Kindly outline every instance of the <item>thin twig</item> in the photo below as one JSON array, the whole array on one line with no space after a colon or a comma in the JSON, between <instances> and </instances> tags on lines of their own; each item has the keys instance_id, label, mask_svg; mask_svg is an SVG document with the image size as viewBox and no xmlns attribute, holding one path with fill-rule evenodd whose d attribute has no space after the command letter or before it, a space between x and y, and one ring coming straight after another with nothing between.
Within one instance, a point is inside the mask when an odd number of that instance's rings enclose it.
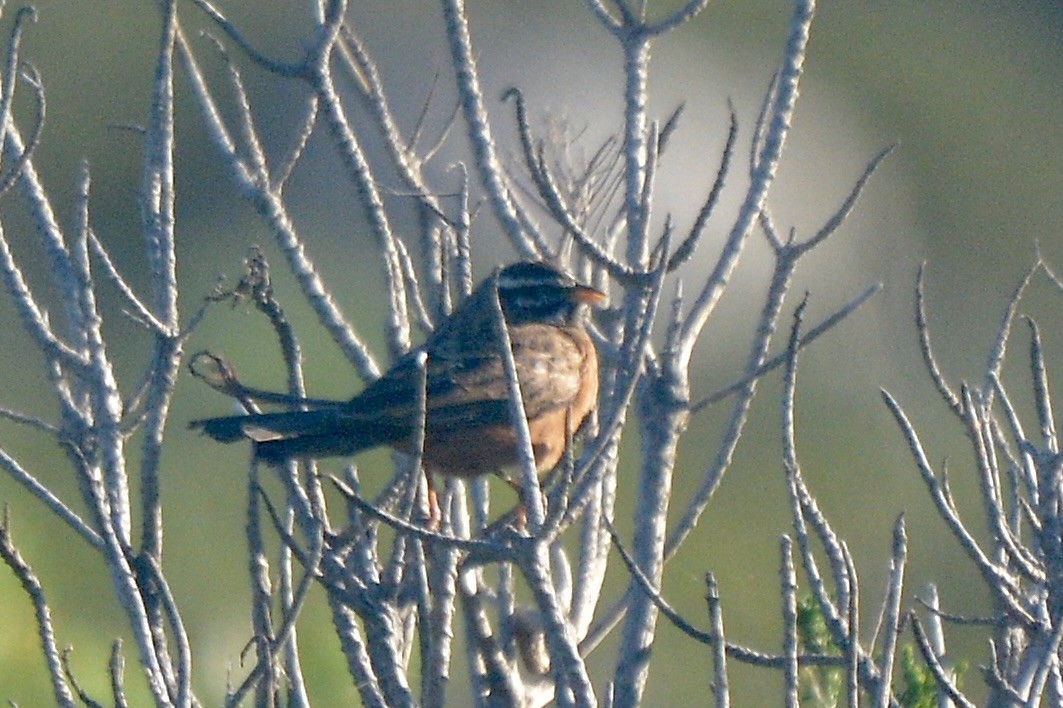
<instances>
[{"instance_id":1,"label":"thin twig","mask_svg":"<svg viewBox=\"0 0 1063 708\"><path fill-rule=\"evenodd\" d=\"M452 61L455 68L459 95L468 135L477 167L476 171L490 200L494 212L502 227L503 231L522 258L533 259L545 252L545 243L528 216L518 209L503 178L484 104L480 81L463 0L444 0L443 15Z\"/></svg>"},{"instance_id":2,"label":"thin twig","mask_svg":"<svg viewBox=\"0 0 1063 708\"><path fill-rule=\"evenodd\" d=\"M56 642L51 620L51 612L46 600L41 583L29 565L23 558L14 544L11 534L7 506L3 510L3 517L0 521L0 559L12 570L34 607L37 628L52 687L53 696L58 705L71 708L75 705L73 696L64 678L63 661Z\"/></svg>"},{"instance_id":3,"label":"thin twig","mask_svg":"<svg viewBox=\"0 0 1063 708\"><path fill-rule=\"evenodd\" d=\"M784 535L780 540L780 562L779 571L782 600L783 635L782 648L786 661L783 670L784 705L788 708L799 708L798 636L797 621L798 617L796 592L797 582L792 550L793 540Z\"/></svg>"},{"instance_id":4,"label":"thin twig","mask_svg":"<svg viewBox=\"0 0 1063 708\"><path fill-rule=\"evenodd\" d=\"M716 708L729 708L729 686L726 659L726 642L719 594L716 580L712 573L708 572L705 577L706 589L706 601L708 609L710 632L713 637L713 681L711 686L714 696Z\"/></svg>"},{"instance_id":5,"label":"thin twig","mask_svg":"<svg viewBox=\"0 0 1063 708\"><path fill-rule=\"evenodd\" d=\"M394 516L365 501L342 481L330 474L329 479L345 499L364 513L400 532L418 537L422 541L435 542L464 551L482 558L504 559L506 555L503 547L487 541L459 538L434 532Z\"/></svg>"},{"instance_id":6,"label":"thin twig","mask_svg":"<svg viewBox=\"0 0 1063 708\"><path fill-rule=\"evenodd\" d=\"M882 283L875 283L855 298L844 305L822 321L802 334L798 342L798 349L804 349L855 311L882 289ZM691 414L695 413L742 390L751 380L760 378L784 364L787 356L786 351L766 360L766 361L754 372L691 404Z\"/></svg>"},{"instance_id":7,"label":"thin twig","mask_svg":"<svg viewBox=\"0 0 1063 708\"><path fill-rule=\"evenodd\" d=\"M892 700L891 689L897 644L901 628L901 621L900 617L905 566L907 555L907 542L904 515L900 514L897 519L894 528L893 543L887 592L883 605L883 614L884 628L882 642L882 650L881 681L874 697L874 705L878 708L888 708Z\"/></svg>"},{"instance_id":8,"label":"thin twig","mask_svg":"<svg viewBox=\"0 0 1063 708\"><path fill-rule=\"evenodd\" d=\"M678 246L669 259L668 270L673 271L690 259L703 233L708 220L717 204L727 176L738 133L738 125L737 116L732 102L728 101L730 120L728 133L714 182L694 221L686 238Z\"/></svg>"},{"instance_id":9,"label":"thin twig","mask_svg":"<svg viewBox=\"0 0 1063 708\"><path fill-rule=\"evenodd\" d=\"M948 673L941 664L938 657L934 653L922 624L913 611L909 616L916 642L919 649L938 686L946 692L949 698L963 708L975 708L975 704L966 698L955 685Z\"/></svg>"},{"instance_id":10,"label":"thin twig","mask_svg":"<svg viewBox=\"0 0 1063 708\"><path fill-rule=\"evenodd\" d=\"M1030 347L1029 352L1031 376L1038 420L1042 439L1041 443L1043 448L1054 454L1059 453L1059 441L1056 433L1048 379L1039 330L1032 318L1024 318L1030 327ZM1000 380L997 376L993 380Z\"/></svg>"},{"instance_id":11,"label":"thin twig","mask_svg":"<svg viewBox=\"0 0 1063 708\"><path fill-rule=\"evenodd\" d=\"M672 608L637 563L625 546L616 531L611 521L603 517L602 522L629 573L643 592L653 603L657 608L674 626L690 637L704 644L712 645L716 638L713 633L697 629Z\"/></svg>"},{"instance_id":12,"label":"thin twig","mask_svg":"<svg viewBox=\"0 0 1063 708\"><path fill-rule=\"evenodd\" d=\"M965 527L951 501L944 483L936 478L916 432L898 403L887 391L881 390L882 397L905 437L917 467L940 514L952 532L985 579L988 586L1014 615L1030 626L1037 625L1036 621L1022 605L1018 599L1020 592L1012 578L990 561L974 538Z\"/></svg>"}]
</instances>

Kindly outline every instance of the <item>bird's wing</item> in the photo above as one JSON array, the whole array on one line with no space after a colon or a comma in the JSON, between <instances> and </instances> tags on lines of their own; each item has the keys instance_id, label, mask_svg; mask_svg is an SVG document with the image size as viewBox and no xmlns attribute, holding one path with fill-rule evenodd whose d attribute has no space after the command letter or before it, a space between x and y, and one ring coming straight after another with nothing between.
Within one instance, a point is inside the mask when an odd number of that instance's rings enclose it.
<instances>
[{"instance_id":1,"label":"bird's wing","mask_svg":"<svg viewBox=\"0 0 1063 708\"><path fill-rule=\"evenodd\" d=\"M469 428L510 423L507 380L500 356L491 350L463 348L428 351L425 373L419 369L417 351L401 359L396 365L348 403L307 411L281 412L193 421L190 426L202 429L217 441L230 442L246 438L255 441L262 456L284 457L299 454L350 454L376 445L402 443L416 431L418 388L424 384L427 397L427 427L438 431L455 426ZM527 324L510 330L525 411L530 419L570 405L579 391L583 352L568 336L557 337L557 329L547 325Z\"/></svg>"},{"instance_id":2,"label":"bird's wing","mask_svg":"<svg viewBox=\"0 0 1063 708\"><path fill-rule=\"evenodd\" d=\"M426 372L419 371L415 356L408 356L344 407L344 414L356 418L369 417L413 424L422 379L427 397L427 426L432 427L462 425L471 427L509 423L508 383L500 356L491 350L462 348L427 352ZM555 409L568 407L580 390L580 373L584 355L574 341L567 336L557 336L559 330L547 325L530 324L511 329L511 339L526 413L531 419Z\"/></svg>"}]
</instances>

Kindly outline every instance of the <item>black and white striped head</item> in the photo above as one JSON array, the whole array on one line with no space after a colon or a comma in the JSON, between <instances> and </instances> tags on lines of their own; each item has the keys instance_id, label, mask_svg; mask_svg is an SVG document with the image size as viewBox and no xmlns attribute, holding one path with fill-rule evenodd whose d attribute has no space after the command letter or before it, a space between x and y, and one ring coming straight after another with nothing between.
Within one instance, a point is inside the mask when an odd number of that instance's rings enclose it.
<instances>
[{"instance_id":1,"label":"black and white striped head","mask_svg":"<svg viewBox=\"0 0 1063 708\"><path fill-rule=\"evenodd\" d=\"M582 284L560 270L541 262L520 262L507 266L499 271L497 278L498 296L508 324L513 325L529 322L539 322L557 324L569 324L573 322L580 306L600 303L606 295L596 289Z\"/></svg>"}]
</instances>

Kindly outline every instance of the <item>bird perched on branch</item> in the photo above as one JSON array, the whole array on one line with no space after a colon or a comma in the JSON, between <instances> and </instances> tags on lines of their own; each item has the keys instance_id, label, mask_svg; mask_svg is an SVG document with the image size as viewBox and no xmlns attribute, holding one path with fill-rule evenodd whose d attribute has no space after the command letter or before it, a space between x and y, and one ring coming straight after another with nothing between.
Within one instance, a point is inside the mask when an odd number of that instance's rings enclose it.
<instances>
[{"instance_id":1,"label":"bird perched on branch","mask_svg":"<svg viewBox=\"0 0 1063 708\"><path fill-rule=\"evenodd\" d=\"M562 457L567 443L597 404L598 364L595 349L581 323L580 310L603 301L604 293L582 284L556 268L541 262L520 262L502 268L479 285L466 301L438 326L425 343L400 359L394 366L350 401L315 405L311 410L256 414L197 420L189 424L222 443L251 439L257 458L273 463L299 457L347 456L383 444L413 455L422 421L419 400L425 399L423 460L426 471L472 478L517 462L516 434L511 415L495 296L506 322L538 471L553 469Z\"/></svg>"}]
</instances>

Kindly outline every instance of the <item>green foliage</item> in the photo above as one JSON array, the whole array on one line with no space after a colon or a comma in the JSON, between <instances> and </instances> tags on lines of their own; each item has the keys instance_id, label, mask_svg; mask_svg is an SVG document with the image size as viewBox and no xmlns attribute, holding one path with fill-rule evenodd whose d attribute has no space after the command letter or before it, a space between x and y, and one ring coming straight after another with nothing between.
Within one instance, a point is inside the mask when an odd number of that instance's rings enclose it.
<instances>
[{"instance_id":1,"label":"green foliage","mask_svg":"<svg viewBox=\"0 0 1063 708\"><path fill-rule=\"evenodd\" d=\"M819 605L811 595L806 594L797 599L797 629L799 646L805 651L812 653L837 653L837 647L832 641Z\"/></svg>"},{"instance_id":2,"label":"green foliage","mask_svg":"<svg viewBox=\"0 0 1063 708\"><path fill-rule=\"evenodd\" d=\"M896 699L903 708L935 708L938 698L938 687L932 672L916 655L913 645L904 645L900 651L900 673L894 678ZM802 705L813 706L817 708L833 708L841 703L844 676L841 667L811 666L801 669L799 680L799 695ZM814 654L840 655L839 648L831 639L822 613L816 600L810 595L804 595L797 600L797 630L799 647L802 652ZM967 665L961 662L954 669L954 681L958 687Z\"/></svg>"},{"instance_id":3,"label":"green foliage","mask_svg":"<svg viewBox=\"0 0 1063 708\"><path fill-rule=\"evenodd\" d=\"M914 647L909 644L901 648L900 656L901 670L899 679L901 683L900 689L897 693L897 698L901 706L908 708L934 708L938 703L938 690L936 681L930 669L922 662L917 660ZM960 662L954 670L953 682L958 688L966 668L966 662Z\"/></svg>"},{"instance_id":4,"label":"green foliage","mask_svg":"<svg viewBox=\"0 0 1063 708\"><path fill-rule=\"evenodd\" d=\"M814 706L818 708L832 708L839 704L843 685L843 673L839 667L812 666L801 669L799 677L799 695L802 705ZM797 620L796 625L799 649L804 652L818 654L839 654L838 648L831 639L822 613L818 603L811 595L803 595L797 601Z\"/></svg>"},{"instance_id":5,"label":"green foliage","mask_svg":"<svg viewBox=\"0 0 1063 708\"><path fill-rule=\"evenodd\" d=\"M898 699L902 706L909 708L932 708L936 705L937 695L937 685L932 673L928 667L915 659L915 649L910 645L906 645L901 650L901 681L903 686L898 695Z\"/></svg>"}]
</instances>

